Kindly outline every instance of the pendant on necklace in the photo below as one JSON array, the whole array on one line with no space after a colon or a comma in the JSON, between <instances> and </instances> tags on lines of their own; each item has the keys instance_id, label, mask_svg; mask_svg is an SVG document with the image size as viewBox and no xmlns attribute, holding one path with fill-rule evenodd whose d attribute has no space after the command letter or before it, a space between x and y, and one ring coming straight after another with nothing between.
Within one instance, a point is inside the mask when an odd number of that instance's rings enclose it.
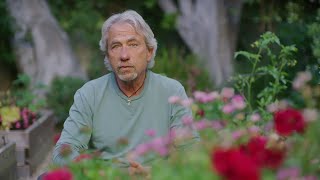
<instances>
[{"instance_id":1,"label":"pendant on necklace","mask_svg":"<svg viewBox=\"0 0 320 180\"><path fill-rule=\"evenodd\" d=\"M131 100L129 98L127 101L128 106L129 105L131 104Z\"/></svg>"}]
</instances>

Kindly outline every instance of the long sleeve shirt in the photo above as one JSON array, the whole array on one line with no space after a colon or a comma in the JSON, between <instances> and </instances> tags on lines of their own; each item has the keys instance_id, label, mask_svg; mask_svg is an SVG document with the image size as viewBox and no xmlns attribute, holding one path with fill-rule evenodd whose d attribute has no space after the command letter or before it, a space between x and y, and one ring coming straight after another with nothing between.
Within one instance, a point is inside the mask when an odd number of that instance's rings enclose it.
<instances>
[{"instance_id":1,"label":"long sleeve shirt","mask_svg":"<svg viewBox=\"0 0 320 180\"><path fill-rule=\"evenodd\" d=\"M145 134L145 131L152 129L156 131L156 137L164 136L173 128L178 128L182 126L181 120L183 116L191 116L192 114L190 109L180 105L168 103L168 98L172 96L178 96L183 99L187 98L184 88L178 81L169 78L152 72L148 70L142 92L138 95L128 99L120 90L117 85L114 72L112 72L97 79L88 82L75 93L74 102L70 109L69 116L64 123L64 127L59 140L56 145L53 154L53 161L57 164L64 164L69 160L73 159L78 156L81 151L87 150L89 144L95 149L104 149L100 157L107 160L124 157L128 152L133 150L138 145L150 141L150 137ZM70 145L72 151L68 158L63 158L60 153L63 144ZM127 143L125 146L119 146L119 140L126 139ZM90 130L85 133L85 129Z\"/></svg>"}]
</instances>

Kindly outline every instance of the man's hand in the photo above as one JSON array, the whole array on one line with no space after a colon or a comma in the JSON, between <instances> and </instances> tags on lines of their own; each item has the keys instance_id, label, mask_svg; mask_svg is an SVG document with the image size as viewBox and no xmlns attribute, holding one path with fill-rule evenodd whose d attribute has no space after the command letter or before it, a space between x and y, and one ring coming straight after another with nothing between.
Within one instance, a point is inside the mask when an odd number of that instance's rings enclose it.
<instances>
[{"instance_id":1,"label":"man's hand","mask_svg":"<svg viewBox=\"0 0 320 180\"><path fill-rule=\"evenodd\" d=\"M130 176L139 175L143 176L146 179L151 179L151 173L150 175L151 167L145 167L141 165L141 164L134 161L129 161L130 165L129 169L128 167L129 174Z\"/></svg>"}]
</instances>

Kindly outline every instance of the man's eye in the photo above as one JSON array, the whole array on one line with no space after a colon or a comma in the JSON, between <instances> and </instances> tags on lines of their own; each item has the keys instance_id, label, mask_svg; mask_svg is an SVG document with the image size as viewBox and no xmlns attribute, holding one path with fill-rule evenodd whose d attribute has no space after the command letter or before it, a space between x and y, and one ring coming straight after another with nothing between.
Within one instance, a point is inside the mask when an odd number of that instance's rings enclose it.
<instances>
[{"instance_id":1,"label":"man's eye","mask_svg":"<svg viewBox=\"0 0 320 180\"><path fill-rule=\"evenodd\" d=\"M113 45L112 44L111 49L114 49L120 47L120 45L116 44L117 45Z\"/></svg>"},{"instance_id":2,"label":"man's eye","mask_svg":"<svg viewBox=\"0 0 320 180\"><path fill-rule=\"evenodd\" d=\"M136 43L132 43L134 44L129 44L130 47L137 47L139 45Z\"/></svg>"}]
</instances>

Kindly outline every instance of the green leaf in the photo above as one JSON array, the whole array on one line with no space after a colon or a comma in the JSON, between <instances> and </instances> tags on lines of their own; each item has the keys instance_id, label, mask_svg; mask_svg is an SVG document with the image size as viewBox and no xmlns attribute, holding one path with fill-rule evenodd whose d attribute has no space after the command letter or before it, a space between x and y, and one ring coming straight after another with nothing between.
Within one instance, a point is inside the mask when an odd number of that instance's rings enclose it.
<instances>
[{"instance_id":1,"label":"green leaf","mask_svg":"<svg viewBox=\"0 0 320 180\"><path fill-rule=\"evenodd\" d=\"M258 60L260 57L260 55L247 52L248 51L239 51L235 53L234 58L236 58L240 55L241 55L245 57L250 60Z\"/></svg>"}]
</instances>

